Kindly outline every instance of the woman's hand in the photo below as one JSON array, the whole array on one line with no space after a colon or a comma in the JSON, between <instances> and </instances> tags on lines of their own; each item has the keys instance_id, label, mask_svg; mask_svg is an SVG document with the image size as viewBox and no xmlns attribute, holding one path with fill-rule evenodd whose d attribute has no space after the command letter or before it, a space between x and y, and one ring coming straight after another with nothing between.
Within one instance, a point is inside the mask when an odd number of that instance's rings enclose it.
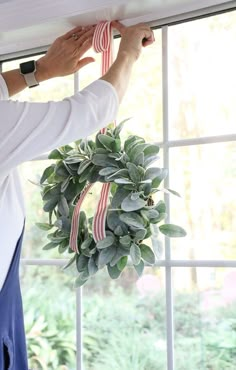
<instances>
[{"instance_id":1,"label":"woman's hand","mask_svg":"<svg viewBox=\"0 0 236 370\"><path fill-rule=\"evenodd\" d=\"M37 61L37 74L39 77L39 81L49 79L55 77L64 76L72 74L76 72L83 67L92 62L94 62L94 58L90 57L82 58L85 53L91 48L92 42L95 26L83 27L79 26L68 32L55 40L45 55Z\"/></svg>"},{"instance_id":2,"label":"woman's hand","mask_svg":"<svg viewBox=\"0 0 236 370\"><path fill-rule=\"evenodd\" d=\"M121 33L121 40L118 55L126 55L130 57L132 61L136 61L140 55L143 46L145 47L152 44L155 41L154 34L150 27L144 24L139 24L132 26L127 27L117 21L114 21L110 24Z\"/></svg>"}]
</instances>

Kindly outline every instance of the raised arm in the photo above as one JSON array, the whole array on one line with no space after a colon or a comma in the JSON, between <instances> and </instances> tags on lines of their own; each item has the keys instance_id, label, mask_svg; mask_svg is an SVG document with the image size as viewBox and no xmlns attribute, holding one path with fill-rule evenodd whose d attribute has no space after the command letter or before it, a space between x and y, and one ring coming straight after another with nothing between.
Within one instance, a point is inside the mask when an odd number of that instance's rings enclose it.
<instances>
[{"instance_id":1,"label":"raised arm","mask_svg":"<svg viewBox=\"0 0 236 370\"><path fill-rule=\"evenodd\" d=\"M92 57L88 57L82 58L85 53L91 48L95 26L77 27L60 37L56 39L46 54L36 62L37 68L35 75L36 79L39 83L54 77L65 76L74 73L88 64L95 61ZM149 27L143 24L127 27L123 26L119 21L113 21L112 26L118 30L122 37L117 57L115 61L107 73L101 79L111 83L116 90L120 102L127 88L132 68L134 63L138 58L141 52L142 46L146 46L154 42L154 34ZM27 87L24 77L20 73L19 69L15 69L4 73L2 75L7 85L10 97L19 92Z\"/></svg>"},{"instance_id":2,"label":"raised arm","mask_svg":"<svg viewBox=\"0 0 236 370\"><path fill-rule=\"evenodd\" d=\"M117 21L112 22L112 26L117 29L120 33L122 38L121 39L119 50L115 61L109 70L101 79L111 83L116 90L120 100L122 99L127 89L133 65L140 55L143 46L145 47L151 44L155 41L153 32L149 27L144 24L140 24L130 27L126 27Z\"/></svg>"}]
</instances>

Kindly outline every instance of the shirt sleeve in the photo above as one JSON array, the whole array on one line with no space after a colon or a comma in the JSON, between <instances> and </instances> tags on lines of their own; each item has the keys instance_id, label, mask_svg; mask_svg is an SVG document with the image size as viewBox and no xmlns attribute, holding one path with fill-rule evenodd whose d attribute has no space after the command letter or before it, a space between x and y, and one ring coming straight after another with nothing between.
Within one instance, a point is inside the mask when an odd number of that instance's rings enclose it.
<instances>
[{"instance_id":1,"label":"shirt sleeve","mask_svg":"<svg viewBox=\"0 0 236 370\"><path fill-rule=\"evenodd\" d=\"M111 84L103 80L97 80L81 91L71 97L58 102L39 103L4 100L0 101L0 173L1 177L8 174L11 170L23 162L34 158L41 154L63 145L87 136L104 127L114 120L117 114L119 104L117 92ZM8 94L7 87L4 80L0 74L0 99L8 99Z\"/></svg>"}]
</instances>

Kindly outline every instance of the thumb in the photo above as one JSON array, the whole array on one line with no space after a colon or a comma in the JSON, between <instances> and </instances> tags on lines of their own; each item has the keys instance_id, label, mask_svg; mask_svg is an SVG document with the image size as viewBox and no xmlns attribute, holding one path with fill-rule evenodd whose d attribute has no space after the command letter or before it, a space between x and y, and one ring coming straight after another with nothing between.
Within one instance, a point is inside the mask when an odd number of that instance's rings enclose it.
<instances>
[{"instance_id":1,"label":"thumb","mask_svg":"<svg viewBox=\"0 0 236 370\"><path fill-rule=\"evenodd\" d=\"M91 57L86 57L80 60L79 61L77 65L77 72L80 69L93 62L95 62L95 59Z\"/></svg>"}]
</instances>

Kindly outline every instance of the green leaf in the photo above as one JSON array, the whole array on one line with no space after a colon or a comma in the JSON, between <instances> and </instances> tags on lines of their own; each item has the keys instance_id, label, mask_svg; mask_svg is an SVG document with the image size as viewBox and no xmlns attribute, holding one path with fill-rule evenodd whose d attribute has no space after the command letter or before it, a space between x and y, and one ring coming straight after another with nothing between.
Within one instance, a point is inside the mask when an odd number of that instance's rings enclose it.
<instances>
[{"instance_id":1,"label":"green leaf","mask_svg":"<svg viewBox=\"0 0 236 370\"><path fill-rule=\"evenodd\" d=\"M144 244L140 244L141 255L143 260L144 260L150 264L154 264L155 262L155 256L151 248L148 246Z\"/></svg>"},{"instance_id":2,"label":"green leaf","mask_svg":"<svg viewBox=\"0 0 236 370\"><path fill-rule=\"evenodd\" d=\"M80 273L81 272L87 269L88 265L88 260L90 259L82 254L81 254L77 256L76 263L77 269Z\"/></svg>"},{"instance_id":3,"label":"green leaf","mask_svg":"<svg viewBox=\"0 0 236 370\"><path fill-rule=\"evenodd\" d=\"M134 140L131 141L126 147L125 151L130 158L130 156L131 150L136 146L140 144L145 142L143 138L136 136L134 136Z\"/></svg>"},{"instance_id":4,"label":"green leaf","mask_svg":"<svg viewBox=\"0 0 236 370\"><path fill-rule=\"evenodd\" d=\"M121 206L122 210L124 210L126 212L134 211L142 208L146 205L146 201L140 198L133 200L132 199L132 193L131 193L122 201Z\"/></svg>"},{"instance_id":5,"label":"green leaf","mask_svg":"<svg viewBox=\"0 0 236 370\"><path fill-rule=\"evenodd\" d=\"M68 217L69 215L69 208L66 198L62 195L59 202L58 203L58 210L62 216Z\"/></svg>"},{"instance_id":6,"label":"green leaf","mask_svg":"<svg viewBox=\"0 0 236 370\"><path fill-rule=\"evenodd\" d=\"M139 153L133 160L133 163L138 166L138 165L140 166L144 166L144 153L143 152ZM141 174L142 176L142 173Z\"/></svg>"},{"instance_id":7,"label":"green leaf","mask_svg":"<svg viewBox=\"0 0 236 370\"><path fill-rule=\"evenodd\" d=\"M144 155L146 156L150 156L150 155L152 156L158 154L160 149L158 145L153 144L149 144L144 150Z\"/></svg>"},{"instance_id":8,"label":"green leaf","mask_svg":"<svg viewBox=\"0 0 236 370\"><path fill-rule=\"evenodd\" d=\"M134 267L139 277L143 275L142 274L144 269L144 261L143 263L142 259L138 265L134 265Z\"/></svg>"},{"instance_id":9,"label":"green leaf","mask_svg":"<svg viewBox=\"0 0 236 370\"><path fill-rule=\"evenodd\" d=\"M106 248L110 246L114 243L115 239L114 236L108 236L106 237L102 240L97 242L96 246L98 249L102 249Z\"/></svg>"},{"instance_id":10,"label":"green leaf","mask_svg":"<svg viewBox=\"0 0 236 370\"><path fill-rule=\"evenodd\" d=\"M134 227L143 229L144 227L143 221L141 217L136 213L135 212L131 212L129 213L124 213L119 216L121 221L122 221L128 225Z\"/></svg>"},{"instance_id":11,"label":"green leaf","mask_svg":"<svg viewBox=\"0 0 236 370\"><path fill-rule=\"evenodd\" d=\"M119 236L123 236L123 230L121 226L119 225L115 228L114 233L115 235Z\"/></svg>"},{"instance_id":12,"label":"green leaf","mask_svg":"<svg viewBox=\"0 0 236 370\"><path fill-rule=\"evenodd\" d=\"M132 261L134 265L138 265L140 263L141 257L141 252L139 246L134 243L131 246L130 250L130 254Z\"/></svg>"},{"instance_id":13,"label":"green leaf","mask_svg":"<svg viewBox=\"0 0 236 370\"><path fill-rule=\"evenodd\" d=\"M51 151L48 157L50 159L63 159L63 156L61 152L57 149L56 149L52 151Z\"/></svg>"},{"instance_id":14,"label":"green leaf","mask_svg":"<svg viewBox=\"0 0 236 370\"><path fill-rule=\"evenodd\" d=\"M128 258L129 257L125 256L123 257L119 260L117 264L117 268L122 272L126 266L128 261Z\"/></svg>"},{"instance_id":15,"label":"green leaf","mask_svg":"<svg viewBox=\"0 0 236 370\"><path fill-rule=\"evenodd\" d=\"M46 231L47 231L53 228L55 226L50 224L44 223L36 223L35 225L40 229Z\"/></svg>"},{"instance_id":16,"label":"green leaf","mask_svg":"<svg viewBox=\"0 0 236 370\"><path fill-rule=\"evenodd\" d=\"M93 240L93 239L89 237L89 238L86 239L82 242L81 247L82 251L84 249L90 248L89 247L91 244Z\"/></svg>"},{"instance_id":17,"label":"green leaf","mask_svg":"<svg viewBox=\"0 0 236 370\"><path fill-rule=\"evenodd\" d=\"M126 235L120 238L120 242L123 246L128 247L130 246L131 242L131 237L128 235Z\"/></svg>"},{"instance_id":18,"label":"green leaf","mask_svg":"<svg viewBox=\"0 0 236 370\"><path fill-rule=\"evenodd\" d=\"M135 241L139 241L144 239L146 235L147 231L146 229L142 229L135 232Z\"/></svg>"},{"instance_id":19,"label":"green leaf","mask_svg":"<svg viewBox=\"0 0 236 370\"><path fill-rule=\"evenodd\" d=\"M88 267L89 275L91 276L95 274L96 274L96 273L98 270L98 268L96 264L93 256L91 256L88 263Z\"/></svg>"},{"instance_id":20,"label":"green leaf","mask_svg":"<svg viewBox=\"0 0 236 370\"><path fill-rule=\"evenodd\" d=\"M58 198L53 198L51 199L47 202L44 204L43 209L45 212L49 212L53 210L56 206L58 203Z\"/></svg>"},{"instance_id":21,"label":"green leaf","mask_svg":"<svg viewBox=\"0 0 236 370\"><path fill-rule=\"evenodd\" d=\"M63 161L67 164L76 164L81 162L85 159L85 155L81 155L77 153L75 154L77 155L73 155L68 157Z\"/></svg>"},{"instance_id":22,"label":"green leaf","mask_svg":"<svg viewBox=\"0 0 236 370\"><path fill-rule=\"evenodd\" d=\"M147 167L154 163L155 163L160 159L159 156L155 155L151 155L149 156L145 156L144 159L144 166Z\"/></svg>"},{"instance_id":23,"label":"green leaf","mask_svg":"<svg viewBox=\"0 0 236 370\"><path fill-rule=\"evenodd\" d=\"M183 237L187 235L186 231L181 227L173 224L164 224L159 227L160 232L169 237Z\"/></svg>"},{"instance_id":24,"label":"green leaf","mask_svg":"<svg viewBox=\"0 0 236 370\"><path fill-rule=\"evenodd\" d=\"M156 210L160 213L165 213L166 211L166 206L164 202L165 201L160 200L155 207Z\"/></svg>"},{"instance_id":25,"label":"green leaf","mask_svg":"<svg viewBox=\"0 0 236 370\"><path fill-rule=\"evenodd\" d=\"M57 247L58 244L51 242L47 244L41 249L45 250L49 250L54 248Z\"/></svg>"},{"instance_id":26,"label":"green leaf","mask_svg":"<svg viewBox=\"0 0 236 370\"><path fill-rule=\"evenodd\" d=\"M127 165L127 166L129 173L130 178L132 181L133 182L137 184L138 183L141 181L141 177L138 169L136 165L132 163L128 162Z\"/></svg>"},{"instance_id":27,"label":"green leaf","mask_svg":"<svg viewBox=\"0 0 236 370\"><path fill-rule=\"evenodd\" d=\"M166 188L166 190L176 196L181 198L181 195L176 191L168 188L167 190Z\"/></svg>"},{"instance_id":28,"label":"green leaf","mask_svg":"<svg viewBox=\"0 0 236 370\"><path fill-rule=\"evenodd\" d=\"M59 245L58 250L60 254L64 253L68 248L69 244L68 240L66 239L67 240L63 240Z\"/></svg>"},{"instance_id":29,"label":"green leaf","mask_svg":"<svg viewBox=\"0 0 236 370\"><path fill-rule=\"evenodd\" d=\"M68 186L69 186L70 180L70 176L68 177L62 182L61 187L61 192L64 193Z\"/></svg>"},{"instance_id":30,"label":"green leaf","mask_svg":"<svg viewBox=\"0 0 236 370\"><path fill-rule=\"evenodd\" d=\"M110 266L115 266L122 257L127 256L128 256L129 252L128 250L123 248L120 246L119 245L116 251L116 253L112 259L110 263Z\"/></svg>"},{"instance_id":31,"label":"green leaf","mask_svg":"<svg viewBox=\"0 0 236 370\"><path fill-rule=\"evenodd\" d=\"M59 178L67 178L69 174L68 170L67 169L62 161L61 161L57 163L55 167L54 171L57 176L59 176Z\"/></svg>"},{"instance_id":32,"label":"green leaf","mask_svg":"<svg viewBox=\"0 0 236 370\"><path fill-rule=\"evenodd\" d=\"M40 180L40 184L43 184L45 180L51 176L54 171L55 165L55 164L50 165L52 166L47 167L44 171L42 176Z\"/></svg>"},{"instance_id":33,"label":"green leaf","mask_svg":"<svg viewBox=\"0 0 236 370\"><path fill-rule=\"evenodd\" d=\"M158 188L161 182L167 177L168 173L169 172L165 169L161 169L161 173L152 180L152 187L154 188Z\"/></svg>"},{"instance_id":34,"label":"green leaf","mask_svg":"<svg viewBox=\"0 0 236 370\"><path fill-rule=\"evenodd\" d=\"M107 135L103 134L99 134L98 137L98 139L103 146L110 151L112 151L112 145L115 140L115 139Z\"/></svg>"},{"instance_id":35,"label":"green leaf","mask_svg":"<svg viewBox=\"0 0 236 370\"><path fill-rule=\"evenodd\" d=\"M99 181L100 177L99 172L99 167L98 167L94 165L91 165L93 166L89 169L89 173L87 175L87 181L91 183L95 183L95 182Z\"/></svg>"},{"instance_id":36,"label":"green leaf","mask_svg":"<svg viewBox=\"0 0 236 370\"><path fill-rule=\"evenodd\" d=\"M144 157L144 149L150 144L142 143L137 145L136 145L130 150L128 155L129 155L131 161L133 162L137 156L139 156L142 152Z\"/></svg>"},{"instance_id":37,"label":"green leaf","mask_svg":"<svg viewBox=\"0 0 236 370\"><path fill-rule=\"evenodd\" d=\"M120 276L121 272L116 265L114 266L107 265L107 268L109 275L112 279L116 279Z\"/></svg>"},{"instance_id":38,"label":"green leaf","mask_svg":"<svg viewBox=\"0 0 236 370\"><path fill-rule=\"evenodd\" d=\"M110 262L116 253L116 248L115 246L111 246L109 247L104 249L103 248L99 254L98 259L98 267L101 268L102 268Z\"/></svg>"},{"instance_id":39,"label":"green leaf","mask_svg":"<svg viewBox=\"0 0 236 370\"><path fill-rule=\"evenodd\" d=\"M77 170L78 175L82 174L84 170L90 166L91 162L91 161L90 159L87 159L83 160L80 164L78 171Z\"/></svg>"},{"instance_id":40,"label":"green leaf","mask_svg":"<svg viewBox=\"0 0 236 370\"><path fill-rule=\"evenodd\" d=\"M80 276L78 276L75 281L74 286L74 288L76 288L80 287L85 284L87 280L84 279Z\"/></svg>"},{"instance_id":41,"label":"green leaf","mask_svg":"<svg viewBox=\"0 0 236 370\"><path fill-rule=\"evenodd\" d=\"M107 176L116 172L117 172L117 168L113 167L105 167L107 168L103 168L99 171L99 175L103 176Z\"/></svg>"},{"instance_id":42,"label":"green leaf","mask_svg":"<svg viewBox=\"0 0 236 370\"><path fill-rule=\"evenodd\" d=\"M94 156L93 154L92 160L93 164L98 165L96 166L107 167L114 167L119 168L118 162L113 159L109 157L105 154L95 154Z\"/></svg>"},{"instance_id":43,"label":"green leaf","mask_svg":"<svg viewBox=\"0 0 236 370\"><path fill-rule=\"evenodd\" d=\"M134 183L126 179L122 178L117 178L119 179L116 179L113 181L117 184L121 184L123 185L127 184L132 185L136 185Z\"/></svg>"},{"instance_id":44,"label":"green leaf","mask_svg":"<svg viewBox=\"0 0 236 370\"><path fill-rule=\"evenodd\" d=\"M131 119L129 118L127 119L126 119L119 123L115 129L113 131L114 136L117 137L118 137L124 125L124 123L128 121L129 120Z\"/></svg>"},{"instance_id":45,"label":"green leaf","mask_svg":"<svg viewBox=\"0 0 236 370\"><path fill-rule=\"evenodd\" d=\"M74 254L74 255L68 262L65 266L64 265L62 269L64 270L71 266L74 262L76 259L76 254Z\"/></svg>"},{"instance_id":46,"label":"green leaf","mask_svg":"<svg viewBox=\"0 0 236 370\"><path fill-rule=\"evenodd\" d=\"M141 214L148 223L151 219L155 219L159 217L159 212L157 210L153 209L148 209L150 210L141 210Z\"/></svg>"},{"instance_id":47,"label":"green leaf","mask_svg":"<svg viewBox=\"0 0 236 370\"><path fill-rule=\"evenodd\" d=\"M116 178L127 178L129 177L129 173L127 169L121 169L119 170L108 176L107 175L107 179L108 181L113 180ZM130 181L129 178L128 180Z\"/></svg>"}]
</instances>

